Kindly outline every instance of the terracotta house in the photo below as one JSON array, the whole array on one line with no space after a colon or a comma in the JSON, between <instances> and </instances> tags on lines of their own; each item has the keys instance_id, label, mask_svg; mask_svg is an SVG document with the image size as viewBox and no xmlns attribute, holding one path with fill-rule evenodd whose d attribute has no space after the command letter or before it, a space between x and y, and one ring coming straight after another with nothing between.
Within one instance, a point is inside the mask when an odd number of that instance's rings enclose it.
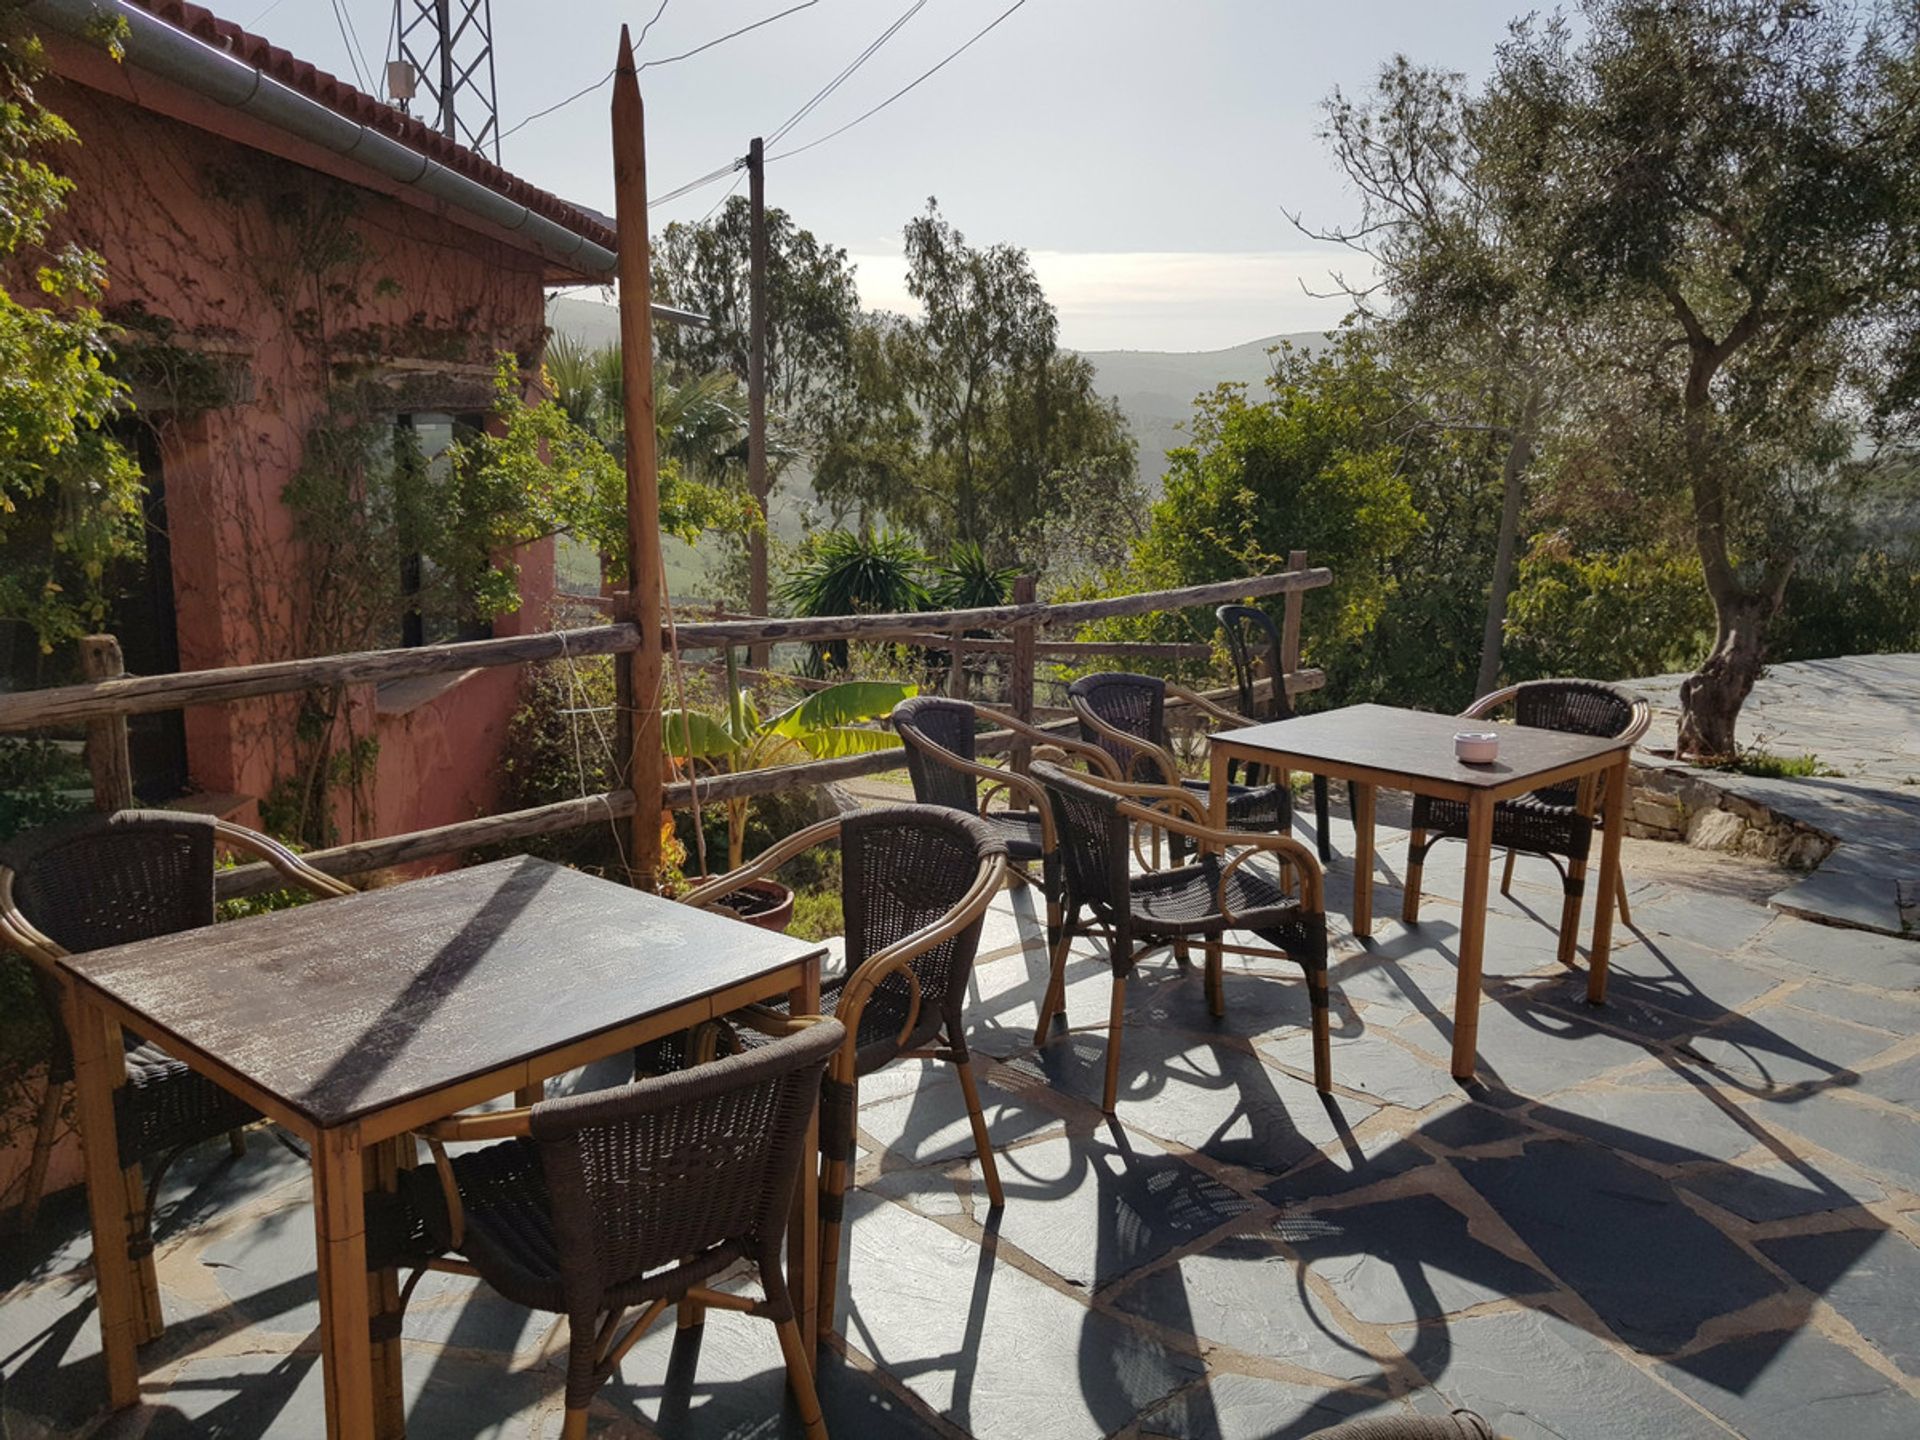
<instances>
[{"instance_id":1,"label":"terracotta house","mask_svg":"<svg viewBox=\"0 0 1920 1440\"><path fill-rule=\"evenodd\" d=\"M51 71L39 93L80 137L56 161L77 182L64 221L68 234L103 255L111 280L105 311L152 347L136 377L137 420L128 428L151 489L144 591L115 618L132 673L247 664L337 648L317 620L316 583L283 494L343 384L430 459L462 425L484 424L498 355L536 364L545 344L545 287L609 278L615 241L607 220L534 187L419 122L197 6L172 0L107 0L127 24L121 62L85 36L102 0L35 0L27 12L42 32ZM350 691L336 713L366 759L355 804L335 807L340 836L393 833L469 818L494 806L499 748L517 696L514 670L498 669ZM194 803L257 822L259 803L289 778L301 716L290 706L257 701L146 718L133 738L138 785L149 800L194 794ZM518 613L457 631L415 613L373 644L394 646L547 627L554 593L554 541L518 553L523 603Z\"/></svg>"}]
</instances>

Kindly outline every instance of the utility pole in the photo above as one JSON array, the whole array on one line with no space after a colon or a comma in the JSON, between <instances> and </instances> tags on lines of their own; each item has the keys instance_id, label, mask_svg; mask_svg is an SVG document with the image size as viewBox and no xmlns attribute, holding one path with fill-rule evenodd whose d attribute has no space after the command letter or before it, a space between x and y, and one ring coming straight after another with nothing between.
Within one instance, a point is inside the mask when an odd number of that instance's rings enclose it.
<instances>
[{"instance_id":1,"label":"utility pole","mask_svg":"<svg viewBox=\"0 0 1920 1440\"><path fill-rule=\"evenodd\" d=\"M749 300L750 307L748 479L749 491L761 522L749 539L749 611L758 617L769 613L769 594L767 526L769 489L766 446L767 287L768 251L764 198L764 141L756 136L751 142L747 158L750 195L750 255ZM752 646L751 666L763 669L769 664L769 646Z\"/></svg>"}]
</instances>

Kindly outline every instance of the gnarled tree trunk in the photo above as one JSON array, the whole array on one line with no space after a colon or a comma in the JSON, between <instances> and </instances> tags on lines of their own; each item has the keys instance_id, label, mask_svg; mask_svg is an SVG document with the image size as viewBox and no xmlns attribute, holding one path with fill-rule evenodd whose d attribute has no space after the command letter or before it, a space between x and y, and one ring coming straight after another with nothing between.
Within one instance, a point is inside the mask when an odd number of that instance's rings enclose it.
<instances>
[{"instance_id":1,"label":"gnarled tree trunk","mask_svg":"<svg viewBox=\"0 0 1920 1440\"><path fill-rule=\"evenodd\" d=\"M1532 460L1539 424L1542 396L1538 387L1531 389L1519 420L1509 437L1509 445L1503 471L1503 503L1483 634L1483 642L1475 691L1476 699L1496 689L1501 668L1505 622L1514 569L1517 534L1524 505L1526 474Z\"/></svg>"},{"instance_id":2,"label":"gnarled tree trunk","mask_svg":"<svg viewBox=\"0 0 1920 1440\"><path fill-rule=\"evenodd\" d=\"M1738 714L1762 671L1765 655L1765 630L1780 605L1775 595L1740 590L1714 596L1717 622L1716 644L1705 662L1682 685L1677 755L1705 760L1723 760L1736 754L1735 728Z\"/></svg>"}]
</instances>

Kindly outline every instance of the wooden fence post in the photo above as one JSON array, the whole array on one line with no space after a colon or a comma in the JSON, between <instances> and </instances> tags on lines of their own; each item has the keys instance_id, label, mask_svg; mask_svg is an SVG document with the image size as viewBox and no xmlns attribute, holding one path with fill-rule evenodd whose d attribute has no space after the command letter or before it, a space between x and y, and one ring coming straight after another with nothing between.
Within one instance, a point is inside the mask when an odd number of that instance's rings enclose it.
<instances>
[{"instance_id":1,"label":"wooden fence post","mask_svg":"<svg viewBox=\"0 0 1920 1440\"><path fill-rule=\"evenodd\" d=\"M128 740L128 720L123 713L87 721L85 750L92 777L94 808L106 814L134 806L134 798ZM94 635L81 638L79 648L82 671L88 680L118 679L126 675L119 641L113 635Z\"/></svg>"},{"instance_id":2,"label":"wooden fence post","mask_svg":"<svg viewBox=\"0 0 1920 1440\"><path fill-rule=\"evenodd\" d=\"M1027 724L1033 723L1036 654L1037 620L1016 622L1012 629L1012 652L1009 671L1009 701L1013 715ZM1036 576L1024 573L1014 580L1012 598L1015 605L1031 604L1035 599ZM1024 772L1031 758L1032 745L1020 739L1014 746L1010 763L1015 770Z\"/></svg>"},{"instance_id":3,"label":"wooden fence post","mask_svg":"<svg viewBox=\"0 0 1920 1440\"><path fill-rule=\"evenodd\" d=\"M950 665L948 679L948 693L950 697L963 700L969 697L969 684L965 666L965 636L963 631L954 630L949 638Z\"/></svg>"},{"instance_id":4,"label":"wooden fence post","mask_svg":"<svg viewBox=\"0 0 1920 1440\"><path fill-rule=\"evenodd\" d=\"M1281 654L1283 674L1273 678L1276 685L1283 685L1285 676L1294 674L1300 667L1300 641L1303 592L1298 589L1286 592L1283 608ZM1295 550L1289 553L1288 568L1292 572L1304 571L1307 567L1307 551Z\"/></svg>"}]
</instances>

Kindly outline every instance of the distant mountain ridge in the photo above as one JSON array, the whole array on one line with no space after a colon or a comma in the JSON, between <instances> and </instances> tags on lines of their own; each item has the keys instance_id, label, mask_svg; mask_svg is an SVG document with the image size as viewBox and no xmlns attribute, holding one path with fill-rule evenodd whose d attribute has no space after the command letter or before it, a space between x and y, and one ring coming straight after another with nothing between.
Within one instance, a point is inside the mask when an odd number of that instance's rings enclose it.
<instances>
[{"instance_id":1,"label":"distant mountain ridge","mask_svg":"<svg viewBox=\"0 0 1920 1440\"><path fill-rule=\"evenodd\" d=\"M1325 342L1320 331L1272 335L1221 350L1190 352L1114 350L1080 352L1094 367L1097 392L1117 400L1138 444L1141 479L1157 497L1166 469L1165 452L1186 442L1184 427L1191 417L1195 398L1225 382L1240 382L1257 391L1271 372L1268 351L1286 341L1301 349L1313 349ZM618 340L617 309L597 300L561 295L548 301L548 323L554 331L596 348Z\"/></svg>"}]
</instances>

